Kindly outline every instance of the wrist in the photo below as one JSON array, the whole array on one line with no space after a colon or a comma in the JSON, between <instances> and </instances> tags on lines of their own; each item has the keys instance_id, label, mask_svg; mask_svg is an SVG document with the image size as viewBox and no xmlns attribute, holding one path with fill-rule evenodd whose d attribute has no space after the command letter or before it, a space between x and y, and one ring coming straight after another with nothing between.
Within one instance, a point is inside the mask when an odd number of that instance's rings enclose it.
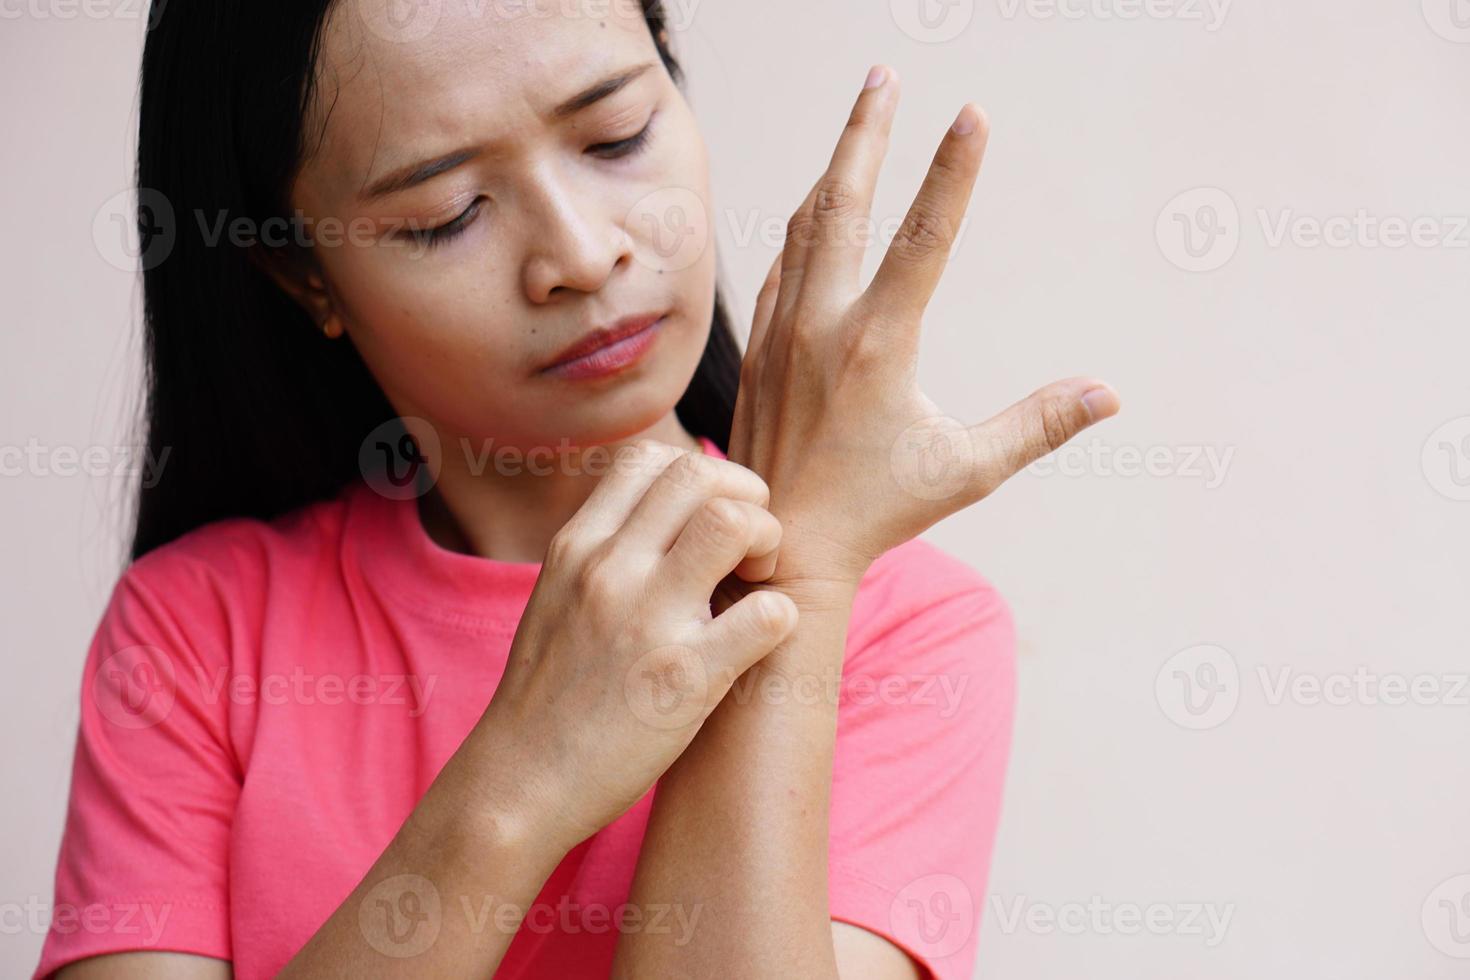
<instances>
[{"instance_id":1,"label":"wrist","mask_svg":"<svg viewBox=\"0 0 1470 980\"><path fill-rule=\"evenodd\" d=\"M542 760L527 757L527 740L510 737L503 729L496 702L492 703L450 763L463 765L470 787L464 808L468 830L482 847L514 851L535 865L547 864L548 874L570 850L590 834L553 769Z\"/></svg>"},{"instance_id":2,"label":"wrist","mask_svg":"<svg viewBox=\"0 0 1470 980\"><path fill-rule=\"evenodd\" d=\"M858 588L859 580L847 577L821 577L797 572L783 573L779 570L770 578L760 582L747 582L731 574L719 584L711 598L711 609L714 615L721 614L747 595L757 590L766 589L781 592L795 603L801 615L807 617L829 614L849 615Z\"/></svg>"},{"instance_id":3,"label":"wrist","mask_svg":"<svg viewBox=\"0 0 1470 980\"><path fill-rule=\"evenodd\" d=\"M823 599L850 591L854 592L877 556L818 527L796 514L784 514L772 509L782 526L782 536L776 569L770 582L796 587L805 592L814 592Z\"/></svg>"}]
</instances>

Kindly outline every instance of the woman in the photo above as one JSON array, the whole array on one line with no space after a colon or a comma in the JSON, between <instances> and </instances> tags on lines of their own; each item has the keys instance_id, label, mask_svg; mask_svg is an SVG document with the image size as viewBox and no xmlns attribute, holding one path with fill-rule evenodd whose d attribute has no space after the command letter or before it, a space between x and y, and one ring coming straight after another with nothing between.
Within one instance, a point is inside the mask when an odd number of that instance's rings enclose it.
<instances>
[{"instance_id":1,"label":"woman","mask_svg":"<svg viewBox=\"0 0 1470 980\"><path fill-rule=\"evenodd\" d=\"M881 65L868 75L828 168L789 223L786 244L760 294L743 360L716 292L707 162L656 3L587 6L428 2L395 19L379 0L169 0L147 41L142 74L139 169L146 235L172 213L144 253L151 448L170 451L162 479L142 491L133 553L90 647L54 922L38 977L595 976L968 977L1009 741L1013 683L1010 614L983 577L914 536L1118 407L1112 389L1085 378L1056 383L973 429L942 418L913 382L919 324L968 201L987 133L977 108L963 107L871 285L858 288L864 224L896 104L897 77Z\"/></svg>"}]
</instances>

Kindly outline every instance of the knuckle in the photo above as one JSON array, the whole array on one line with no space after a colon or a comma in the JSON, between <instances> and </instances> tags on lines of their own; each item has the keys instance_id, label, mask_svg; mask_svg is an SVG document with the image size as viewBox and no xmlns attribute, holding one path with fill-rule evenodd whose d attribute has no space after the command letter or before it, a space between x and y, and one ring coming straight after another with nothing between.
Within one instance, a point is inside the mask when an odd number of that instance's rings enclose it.
<instances>
[{"instance_id":1,"label":"knuckle","mask_svg":"<svg viewBox=\"0 0 1470 980\"><path fill-rule=\"evenodd\" d=\"M941 214L928 205L916 204L907 214L893 243L893 249L900 258L911 260L925 259L944 247L948 241L947 223Z\"/></svg>"},{"instance_id":2,"label":"knuckle","mask_svg":"<svg viewBox=\"0 0 1470 980\"><path fill-rule=\"evenodd\" d=\"M788 604L780 598L778 593L762 591L757 593L761 598L754 605L752 612L752 626L762 636L770 636L784 632L789 616Z\"/></svg>"},{"instance_id":3,"label":"knuckle","mask_svg":"<svg viewBox=\"0 0 1470 980\"><path fill-rule=\"evenodd\" d=\"M737 501L747 501L764 507L769 500L770 494L769 486L761 475L744 464L728 459L716 459L706 457L706 462L710 467L712 472L718 479L719 485L727 491L721 495Z\"/></svg>"},{"instance_id":4,"label":"knuckle","mask_svg":"<svg viewBox=\"0 0 1470 980\"><path fill-rule=\"evenodd\" d=\"M821 220L847 217L855 211L859 205L860 197L858 190L852 182L844 177L830 175L823 178L818 185L813 203L814 218Z\"/></svg>"},{"instance_id":5,"label":"knuckle","mask_svg":"<svg viewBox=\"0 0 1470 980\"><path fill-rule=\"evenodd\" d=\"M704 533L719 541L734 541L743 539L749 531L749 522L743 508L733 500L721 497L714 497L706 500L701 504L698 517Z\"/></svg>"},{"instance_id":6,"label":"knuckle","mask_svg":"<svg viewBox=\"0 0 1470 980\"><path fill-rule=\"evenodd\" d=\"M792 215L786 223L785 242L785 249L799 248L808 245L811 241L813 232L814 218L810 210L803 208Z\"/></svg>"},{"instance_id":7,"label":"knuckle","mask_svg":"<svg viewBox=\"0 0 1470 980\"><path fill-rule=\"evenodd\" d=\"M628 462L635 461L647 453L650 440L643 437L631 443L625 444L619 447L615 454L615 458L621 461Z\"/></svg>"},{"instance_id":8,"label":"knuckle","mask_svg":"<svg viewBox=\"0 0 1470 980\"><path fill-rule=\"evenodd\" d=\"M843 336L844 365L859 376L871 371L875 371L891 361L893 356L892 343L886 331L869 327L858 330Z\"/></svg>"},{"instance_id":9,"label":"knuckle","mask_svg":"<svg viewBox=\"0 0 1470 980\"><path fill-rule=\"evenodd\" d=\"M770 488L767 482L757 473L742 466L741 470L755 492L755 503L764 508L770 503Z\"/></svg>"},{"instance_id":10,"label":"knuckle","mask_svg":"<svg viewBox=\"0 0 1470 980\"><path fill-rule=\"evenodd\" d=\"M573 560L580 550L579 534L568 524L554 534L548 545L545 561L547 565L554 567L564 566Z\"/></svg>"},{"instance_id":11,"label":"knuckle","mask_svg":"<svg viewBox=\"0 0 1470 980\"><path fill-rule=\"evenodd\" d=\"M660 455L660 444L654 439L647 437L641 437L632 442L621 446L614 454L614 468L619 472L636 472L655 464Z\"/></svg>"},{"instance_id":12,"label":"knuckle","mask_svg":"<svg viewBox=\"0 0 1470 980\"><path fill-rule=\"evenodd\" d=\"M1068 414L1061 404L1056 399L1045 399L1038 405L1037 416L1038 448L1045 453L1053 452L1060 448L1070 439L1074 429Z\"/></svg>"},{"instance_id":13,"label":"knuckle","mask_svg":"<svg viewBox=\"0 0 1470 980\"><path fill-rule=\"evenodd\" d=\"M708 460L703 453L683 452L667 466L660 478L672 486L687 490L697 490L706 484L710 476Z\"/></svg>"},{"instance_id":14,"label":"knuckle","mask_svg":"<svg viewBox=\"0 0 1470 980\"><path fill-rule=\"evenodd\" d=\"M578 565L576 573L577 585L582 594L595 601L605 600L618 592L626 578L610 559L608 545L604 544L595 550Z\"/></svg>"},{"instance_id":15,"label":"knuckle","mask_svg":"<svg viewBox=\"0 0 1470 980\"><path fill-rule=\"evenodd\" d=\"M783 526L778 518L765 509L758 509L750 521L751 535L752 539L757 538L759 534L764 534L778 546L784 534Z\"/></svg>"},{"instance_id":16,"label":"knuckle","mask_svg":"<svg viewBox=\"0 0 1470 980\"><path fill-rule=\"evenodd\" d=\"M959 184L963 179L965 170L958 153L940 151L932 161L929 171L929 179L943 187L949 187Z\"/></svg>"},{"instance_id":17,"label":"knuckle","mask_svg":"<svg viewBox=\"0 0 1470 980\"><path fill-rule=\"evenodd\" d=\"M804 365L810 368L826 365L831 353L828 333L820 328L829 314L829 308L824 299L816 295L807 295L798 299L793 307L793 322L786 332L785 359L787 365Z\"/></svg>"}]
</instances>

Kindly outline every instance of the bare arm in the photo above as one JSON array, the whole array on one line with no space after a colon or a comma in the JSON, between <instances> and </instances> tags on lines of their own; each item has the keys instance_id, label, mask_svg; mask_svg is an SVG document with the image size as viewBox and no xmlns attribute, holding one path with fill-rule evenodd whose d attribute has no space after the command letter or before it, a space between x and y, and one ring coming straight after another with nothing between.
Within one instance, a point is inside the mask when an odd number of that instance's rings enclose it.
<instances>
[{"instance_id":1,"label":"bare arm","mask_svg":"<svg viewBox=\"0 0 1470 980\"><path fill-rule=\"evenodd\" d=\"M919 321L945 266L983 157L987 131L982 114L967 104L945 135L915 201L868 289L859 286L865 227L897 100L897 81L890 70L878 70L859 96L827 169L788 223L786 242L757 301L749 345L743 364L728 457L761 474L771 488L770 510L783 521L782 552L775 575L763 587L787 591L801 612L796 632L742 678L660 784L633 885L632 901L669 901L702 906L703 927L681 946L662 936L630 934L620 938L614 976L733 975L759 977L913 976L914 967L892 943L882 962L854 968L855 951L867 938L830 924L827 891L828 816L837 712L832 685L808 684L820 697L781 695L803 677L824 678L840 672L850 609L859 582L873 559L981 498L1020 469L1118 408L1116 397L1103 383L1081 378L1054 383L988 421L970 427L942 415L916 385ZM833 938L845 948L839 965Z\"/></svg>"},{"instance_id":2,"label":"bare arm","mask_svg":"<svg viewBox=\"0 0 1470 980\"><path fill-rule=\"evenodd\" d=\"M785 596L768 591L711 614L709 596L732 571L754 580L768 576L776 561L781 525L765 508L770 492L758 475L734 463L644 440L620 448L611 471L553 541L511 648L507 668L484 714L363 879L279 974L289 978L353 975L377 977L488 976L494 972L547 878L572 847L627 811L689 743L726 688L712 685L672 721L658 709L692 677L735 676L772 649L794 627L796 610ZM91 959L59 971L63 977L114 976L120 970L203 979L229 975L229 964L203 957L150 952ZM484 916L485 898L498 903ZM291 888L288 868L279 887Z\"/></svg>"},{"instance_id":3,"label":"bare arm","mask_svg":"<svg viewBox=\"0 0 1470 980\"><path fill-rule=\"evenodd\" d=\"M774 652L747 672L707 721L703 732L660 780L630 901L699 907L700 928L684 948L632 933L621 938L614 977L716 975L726 976L832 978L838 976L827 890L828 813L837 707L835 699L782 697L781 690L796 690L802 676L821 678L825 667L841 664L853 590L836 587L797 599L800 616L796 632Z\"/></svg>"},{"instance_id":4,"label":"bare arm","mask_svg":"<svg viewBox=\"0 0 1470 980\"><path fill-rule=\"evenodd\" d=\"M462 912L457 896L494 895L523 909L532 902L547 877L571 845L556 836L557 823L515 812L504 795L492 794L479 773L495 772L493 732L477 728L455 754L384 852L356 888L279 975L293 977L353 974L378 977L485 975L496 968L515 932L499 928L493 919L483 924ZM144 980L217 980L233 975L226 961L175 953L139 952L91 958L62 968L57 980Z\"/></svg>"}]
</instances>

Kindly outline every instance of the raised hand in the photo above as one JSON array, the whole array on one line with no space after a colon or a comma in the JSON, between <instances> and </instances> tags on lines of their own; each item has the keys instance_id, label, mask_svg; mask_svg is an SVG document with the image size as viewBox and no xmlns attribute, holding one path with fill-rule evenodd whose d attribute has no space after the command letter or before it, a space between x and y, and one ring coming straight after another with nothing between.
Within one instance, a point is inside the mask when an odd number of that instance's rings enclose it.
<instances>
[{"instance_id":1,"label":"raised hand","mask_svg":"<svg viewBox=\"0 0 1470 980\"><path fill-rule=\"evenodd\" d=\"M984 154L989 128L979 108L967 103L944 136L920 190L866 291L860 287L864 234L899 95L893 70L878 65L867 80L826 169L788 223L786 241L760 292L738 393L729 457L762 475L771 490L771 509L786 529L774 584L813 581L854 582L877 556L992 492L1006 479L1120 407L1114 391L1098 380L1075 378L1052 383L987 421L968 426L944 415L916 384L916 368L922 317L949 259Z\"/></svg>"}]
</instances>

